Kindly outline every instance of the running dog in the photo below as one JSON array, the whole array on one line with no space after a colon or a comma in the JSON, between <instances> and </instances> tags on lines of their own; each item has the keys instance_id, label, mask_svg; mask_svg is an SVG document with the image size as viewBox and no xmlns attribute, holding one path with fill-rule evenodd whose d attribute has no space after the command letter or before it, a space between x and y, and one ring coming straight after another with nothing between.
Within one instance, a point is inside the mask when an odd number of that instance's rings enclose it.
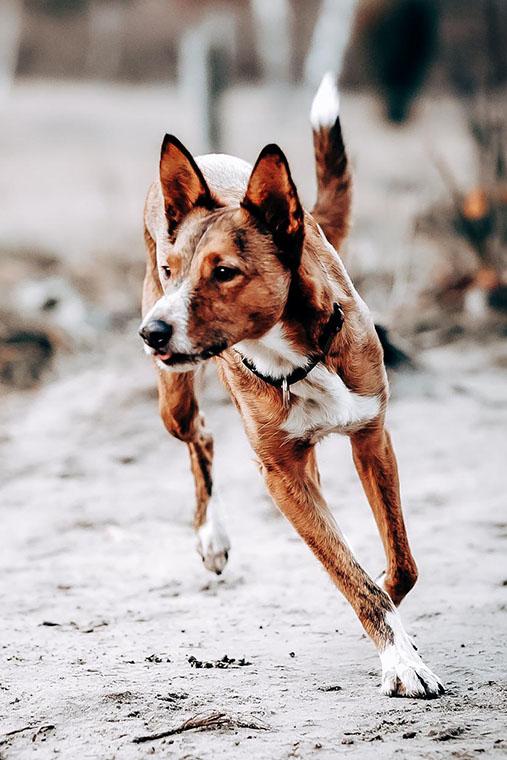
<instances>
[{"instance_id":1,"label":"running dog","mask_svg":"<svg viewBox=\"0 0 507 760\"><path fill-rule=\"evenodd\" d=\"M435 697L444 691L441 682L420 659L402 625L396 608L417 580L417 568L409 547L401 506L396 459L385 423L388 387L381 345L366 305L356 291L337 252L348 230L351 200L351 179L339 118L339 99L333 75L325 75L311 108L318 186L317 201L311 213L303 210L284 153L273 143L262 150L253 168L241 159L226 155L192 156L176 137L164 136L158 178L149 189L144 215L147 268L143 292L143 321L139 332L157 368L161 418L170 434L187 443L196 491L195 525L200 553L207 569L221 574L231 546L217 512L212 479L213 441L203 422L194 391L194 370L212 358L241 416L248 437L260 463L269 493L346 597L379 652L382 668L382 693L392 696ZM385 550L387 566L381 585L375 583L355 560L322 495L314 445L330 432L349 436L354 463L372 509Z\"/></svg>"}]
</instances>

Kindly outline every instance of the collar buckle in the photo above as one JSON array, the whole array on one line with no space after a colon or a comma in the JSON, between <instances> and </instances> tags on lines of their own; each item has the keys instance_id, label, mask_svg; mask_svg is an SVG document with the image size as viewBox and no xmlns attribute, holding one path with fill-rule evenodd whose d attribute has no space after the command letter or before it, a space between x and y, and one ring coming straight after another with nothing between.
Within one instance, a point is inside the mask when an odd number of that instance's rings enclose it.
<instances>
[{"instance_id":1,"label":"collar buckle","mask_svg":"<svg viewBox=\"0 0 507 760\"><path fill-rule=\"evenodd\" d=\"M283 377L281 386L282 392L282 401L284 408L289 408L290 404L290 386L288 382L288 377Z\"/></svg>"}]
</instances>

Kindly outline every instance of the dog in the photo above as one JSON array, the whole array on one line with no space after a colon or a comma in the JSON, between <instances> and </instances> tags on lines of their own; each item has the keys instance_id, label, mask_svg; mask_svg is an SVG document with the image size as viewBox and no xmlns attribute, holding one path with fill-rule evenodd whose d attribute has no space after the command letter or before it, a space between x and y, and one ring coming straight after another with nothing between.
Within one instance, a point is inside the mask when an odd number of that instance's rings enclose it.
<instances>
[{"instance_id":1,"label":"dog","mask_svg":"<svg viewBox=\"0 0 507 760\"><path fill-rule=\"evenodd\" d=\"M410 550L401 507L396 459L385 423L388 386L381 345L367 307L355 289L337 252L348 231L351 205L351 176L339 118L339 97L333 75L325 75L311 107L317 178L317 200L311 214L303 209L285 155L277 145L268 145L261 151L253 168L241 159L226 155L192 156L175 136L166 135L162 145L158 178L148 190L144 216L147 267L143 290L143 319L139 333L158 370L159 411L168 432L188 445L196 492L195 526L198 548L207 569L222 573L231 547L218 512L212 477L213 441L200 412L194 389L195 369L212 358L240 414L273 500L311 549L350 604L379 652L382 669L381 692L389 696L434 697L444 692L442 684L417 654L402 624L396 608L417 580L417 568ZM331 432L349 436L354 463L373 512L385 550L387 566L380 585L373 581L355 559L322 496L314 444Z\"/></svg>"}]
</instances>

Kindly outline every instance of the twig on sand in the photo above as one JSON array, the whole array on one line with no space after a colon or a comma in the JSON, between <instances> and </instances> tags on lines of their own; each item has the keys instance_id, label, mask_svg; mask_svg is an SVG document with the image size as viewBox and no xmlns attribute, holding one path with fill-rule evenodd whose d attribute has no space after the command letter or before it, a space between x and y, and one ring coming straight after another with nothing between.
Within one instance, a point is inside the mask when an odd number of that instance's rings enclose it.
<instances>
[{"instance_id":1,"label":"twig on sand","mask_svg":"<svg viewBox=\"0 0 507 760\"><path fill-rule=\"evenodd\" d=\"M10 737L15 735L26 731L31 730L37 726L31 724L18 729L11 730L3 734L0 738L0 744L4 744Z\"/></svg>"},{"instance_id":2,"label":"twig on sand","mask_svg":"<svg viewBox=\"0 0 507 760\"><path fill-rule=\"evenodd\" d=\"M5 733L0 738L0 745L7 743L14 736L18 734L37 729L32 737L32 741L35 741L38 735L54 730L55 726L51 724L46 725L42 725L38 727L36 724L30 724L17 729L12 730Z\"/></svg>"},{"instance_id":3,"label":"twig on sand","mask_svg":"<svg viewBox=\"0 0 507 760\"><path fill-rule=\"evenodd\" d=\"M32 737L32 742L35 742L39 736L45 737L46 734L54 730L55 730L55 725L51 724L47 724L49 725L43 725L39 727Z\"/></svg>"},{"instance_id":4,"label":"twig on sand","mask_svg":"<svg viewBox=\"0 0 507 760\"><path fill-rule=\"evenodd\" d=\"M133 743L142 743L163 738L192 730L213 730L219 728L247 728L255 730L269 730L268 726L250 717L245 718L228 715L219 711L206 714L198 714L188 719L178 726L158 733L136 737L133 739Z\"/></svg>"}]
</instances>

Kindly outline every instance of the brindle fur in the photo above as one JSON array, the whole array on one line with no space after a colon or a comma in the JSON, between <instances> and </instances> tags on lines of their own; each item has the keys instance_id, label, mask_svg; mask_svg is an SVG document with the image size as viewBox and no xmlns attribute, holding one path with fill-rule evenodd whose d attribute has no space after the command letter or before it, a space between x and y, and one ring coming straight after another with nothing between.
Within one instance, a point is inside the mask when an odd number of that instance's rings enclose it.
<instances>
[{"instance_id":1,"label":"brindle fur","mask_svg":"<svg viewBox=\"0 0 507 760\"><path fill-rule=\"evenodd\" d=\"M372 320L359 301L341 261L322 236L318 221L332 242L340 243L348 228L351 184L341 134L315 134L319 195L313 215L302 211L284 155L273 146L263 151L249 180L241 173L226 180L202 159L194 160L176 141L166 140L162 151L160 180L149 191L145 213L145 235L148 258L143 300L143 314L147 313L165 289L187 282L192 292L188 329L189 339L200 350L220 341L232 348L239 340L259 338L281 320L287 337L304 354L312 355L335 303L339 301L344 313L344 325L333 341L324 363L341 377L350 390L365 396L378 396L380 412L374 420L342 431L351 437L354 461L381 534L387 560L385 591L375 584L353 557L322 495L314 447L320 435L312 433L291 440L281 428L288 415L279 390L263 382L245 367L236 351L228 347L216 360L219 373L241 415L248 438L260 462L268 490L278 506L329 573L334 583L350 602L365 629L380 650L393 642L393 632L385 618L414 585L418 573L408 543L401 507L396 460L385 423L388 389L381 348ZM195 396L193 374L159 371L160 413L168 431L188 444L196 488L195 528L204 524L212 486L213 441L204 427ZM219 263L240 267L242 274L236 280L218 286L210 274ZM161 283L161 265L171 266L172 283ZM171 161L176 163L178 180L174 182ZM331 157L338 146L340 156Z\"/></svg>"},{"instance_id":2,"label":"brindle fur","mask_svg":"<svg viewBox=\"0 0 507 760\"><path fill-rule=\"evenodd\" d=\"M322 228L331 244L338 250L349 231L352 191L351 193L352 180L348 165L348 158L346 153L339 118L331 128L314 131L313 136L316 161L317 189L317 201L312 211L312 215Z\"/></svg>"}]
</instances>

